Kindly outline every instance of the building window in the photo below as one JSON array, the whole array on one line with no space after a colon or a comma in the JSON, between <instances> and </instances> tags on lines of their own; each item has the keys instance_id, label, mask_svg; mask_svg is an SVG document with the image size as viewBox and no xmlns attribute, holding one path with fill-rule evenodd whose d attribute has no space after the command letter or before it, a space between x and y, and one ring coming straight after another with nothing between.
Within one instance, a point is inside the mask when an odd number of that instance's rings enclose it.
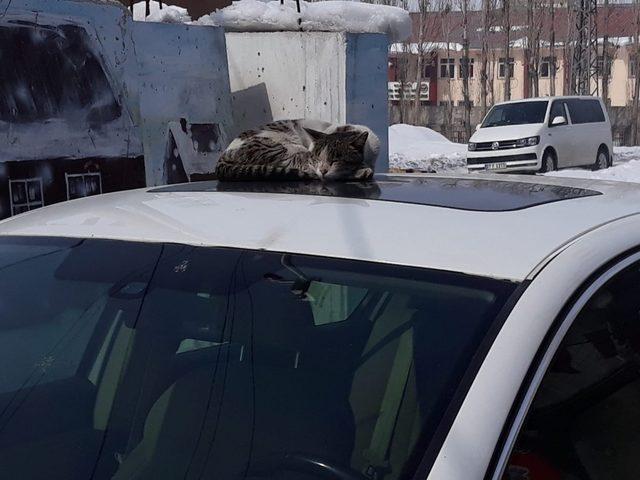
<instances>
[{"instance_id":1,"label":"building window","mask_svg":"<svg viewBox=\"0 0 640 480\"><path fill-rule=\"evenodd\" d=\"M437 64L432 60L425 60L422 66L422 78L427 79L429 79L437 74Z\"/></svg>"},{"instance_id":2,"label":"building window","mask_svg":"<svg viewBox=\"0 0 640 480\"><path fill-rule=\"evenodd\" d=\"M629 78L635 78L636 76L637 71L638 67L638 58L634 56L630 56L629 58L628 69L628 74Z\"/></svg>"},{"instance_id":3,"label":"building window","mask_svg":"<svg viewBox=\"0 0 640 480\"><path fill-rule=\"evenodd\" d=\"M460 107L464 107L465 105L465 104L464 100L460 101L458 103L459 108ZM473 100L469 100L469 106L472 107L474 106L474 104Z\"/></svg>"},{"instance_id":4,"label":"building window","mask_svg":"<svg viewBox=\"0 0 640 480\"><path fill-rule=\"evenodd\" d=\"M505 78L506 71L505 58L503 57L499 59L499 78ZM508 62L509 78L513 78L514 74L514 58L510 57L509 58Z\"/></svg>"},{"instance_id":5,"label":"building window","mask_svg":"<svg viewBox=\"0 0 640 480\"><path fill-rule=\"evenodd\" d=\"M437 104L441 107L451 107L453 106L453 102L449 100L442 100Z\"/></svg>"},{"instance_id":6,"label":"building window","mask_svg":"<svg viewBox=\"0 0 640 480\"><path fill-rule=\"evenodd\" d=\"M449 58L445 58L440 60L440 78L455 78L455 59Z\"/></svg>"},{"instance_id":7,"label":"building window","mask_svg":"<svg viewBox=\"0 0 640 480\"><path fill-rule=\"evenodd\" d=\"M557 71L556 57L543 57L540 63L539 68L539 74L541 78L548 78Z\"/></svg>"},{"instance_id":8,"label":"building window","mask_svg":"<svg viewBox=\"0 0 640 480\"><path fill-rule=\"evenodd\" d=\"M596 66L596 72L598 76L602 76L605 72L604 67L605 64L606 66L606 73L607 75L611 75L612 65L612 59L608 56L606 59L606 64L602 56L598 56Z\"/></svg>"},{"instance_id":9,"label":"building window","mask_svg":"<svg viewBox=\"0 0 640 480\"><path fill-rule=\"evenodd\" d=\"M99 173L85 173L83 174L65 174L67 189L67 198L68 200L100 194L102 193L101 174Z\"/></svg>"},{"instance_id":10,"label":"building window","mask_svg":"<svg viewBox=\"0 0 640 480\"><path fill-rule=\"evenodd\" d=\"M41 207L44 205L43 197L42 178L28 178L30 179L9 180L11 214L15 215Z\"/></svg>"},{"instance_id":11,"label":"building window","mask_svg":"<svg viewBox=\"0 0 640 480\"><path fill-rule=\"evenodd\" d=\"M459 76L460 78L464 78L465 65L465 59L466 58L462 57L459 62ZM469 69L469 73L468 78L473 78L474 76L474 58L469 58L469 64L468 62Z\"/></svg>"}]
</instances>

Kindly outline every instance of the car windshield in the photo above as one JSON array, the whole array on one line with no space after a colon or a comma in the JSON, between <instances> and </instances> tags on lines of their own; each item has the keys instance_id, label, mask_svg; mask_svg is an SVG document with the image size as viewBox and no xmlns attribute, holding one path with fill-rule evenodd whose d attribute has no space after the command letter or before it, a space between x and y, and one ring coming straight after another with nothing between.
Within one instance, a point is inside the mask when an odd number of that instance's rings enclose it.
<instances>
[{"instance_id":1,"label":"car windshield","mask_svg":"<svg viewBox=\"0 0 640 480\"><path fill-rule=\"evenodd\" d=\"M410 479L440 426L494 321L516 288L516 283L446 272L328 258L244 250L98 240L10 237L0 240L0 468L4 478L88 479L263 478L332 478L330 468L355 478Z\"/></svg>"},{"instance_id":2,"label":"car windshield","mask_svg":"<svg viewBox=\"0 0 640 480\"><path fill-rule=\"evenodd\" d=\"M487 115L482 125L482 128L511 125L534 124L543 123L548 105L548 101L531 101L529 102L519 102L495 105Z\"/></svg>"}]
</instances>

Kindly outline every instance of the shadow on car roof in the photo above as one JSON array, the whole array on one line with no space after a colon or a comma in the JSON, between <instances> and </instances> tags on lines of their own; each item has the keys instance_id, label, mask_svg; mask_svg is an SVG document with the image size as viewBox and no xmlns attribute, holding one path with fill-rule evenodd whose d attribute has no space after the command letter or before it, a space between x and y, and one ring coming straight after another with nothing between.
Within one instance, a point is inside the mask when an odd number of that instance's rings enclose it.
<instances>
[{"instance_id":1,"label":"shadow on car roof","mask_svg":"<svg viewBox=\"0 0 640 480\"><path fill-rule=\"evenodd\" d=\"M518 210L555 202L592 196L601 195L599 191L565 186L513 181L502 181L478 178L416 177L406 177L380 176L375 181L359 182L269 182L265 181L247 182L228 182L210 181L164 186L151 189L150 193L185 192L224 192L309 195L385 201L433 206L472 211L493 211L497 212Z\"/></svg>"}]
</instances>

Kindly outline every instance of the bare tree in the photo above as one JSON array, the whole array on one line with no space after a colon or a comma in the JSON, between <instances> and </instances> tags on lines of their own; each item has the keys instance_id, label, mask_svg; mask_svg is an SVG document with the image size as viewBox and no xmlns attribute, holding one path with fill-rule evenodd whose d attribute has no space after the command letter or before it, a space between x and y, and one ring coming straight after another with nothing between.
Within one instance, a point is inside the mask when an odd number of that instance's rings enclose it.
<instances>
[{"instance_id":1,"label":"bare tree","mask_svg":"<svg viewBox=\"0 0 640 480\"><path fill-rule=\"evenodd\" d=\"M633 145L640 145L640 0L635 0L635 19L634 42L633 52L635 63L635 73L632 108L633 116Z\"/></svg>"},{"instance_id":2,"label":"bare tree","mask_svg":"<svg viewBox=\"0 0 640 480\"><path fill-rule=\"evenodd\" d=\"M532 0L532 27L530 30L530 37L528 42L530 46L530 76L532 89L530 91L534 97L540 96L539 79L539 72L541 60L541 34L544 25L547 20L546 12L543 6L543 2L539 0Z\"/></svg>"},{"instance_id":3,"label":"bare tree","mask_svg":"<svg viewBox=\"0 0 640 480\"><path fill-rule=\"evenodd\" d=\"M151 0L145 0L145 16L149 16L151 12L150 7Z\"/></svg>"},{"instance_id":4,"label":"bare tree","mask_svg":"<svg viewBox=\"0 0 640 480\"><path fill-rule=\"evenodd\" d=\"M511 100L511 80L510 76L511 66L509 59L511 53L510 49L511 37L511 23L510 0L503 0L502 5L502 17L503 29L505 37L504 52L505 57L504 60L504 100Z\"/></svg>"},{"instance_id":5,"label":"bare tree","mask_svg":"<svg viewBox=\"0 0 640 480\"><path fill-rule=\"evenodd\" d=\"M488 95L489 93L488 102L491 104L495 103L496 99L496 86L495 81L497 77L498 73L499 50L492 47L491 52L491 57L489 63L489 70L487 79L488 81Z\"/></svg>"},{"instance_id":6,"label":"bare tree","mask_svg":"<svg viewBox=\"0 0 640 480\"><path fill-rule=\"evenodd\" d=\"M480 98L483 116L487 114L488 76L488 42L491 29L491 0L482 0L482 28L481 47L480 70L480 88L481 86Z\"/></svg>"},{"instance_id":7,"label":"bare tree","mask_svg":"<svg viewBox=\"0 0 640 480\"><path fill-rule=\"evenodd\" d=\"M609 49L609 38L608 34L610 14L609 4L609 0L604 0L604 27L601 58L602 72L602 98L607 106L609 103L609 87L611 59Z\"/></svg>"},{"instance_id":8,"label":"bare tree","mask_svg":"<svg viewBox=\"0 0 640 480\"><path fill-rule=\"evenodd\" d=\"M557 62L555 54L556 43L555 32L555 0L549 0L550 12L550 46L549 65L550 87L549 92L551 96L555 96L555 90Z\"/></svg>"},{"instance_id":9,"label":"bare tree","mask_svg":"<svg viewBox=\"0 0 640 480\"><path fill-rule=\"evenodd\" d=\"M563 82L563 95L569 94L572 90L573 53L573 50L576 39L576 31L575 24L576 18L574 4L572 1L567 1L566 6L566 21L567 19L566 32L563 48L563 65L564 69Z\"/></svg>"},{"instance_id":10,"label":"bare tree","mask_svg":"<svg viewBox=\"0 0 640 480\"><path fill-rule=\"evenodd\" d=\"M439 11L440 13L440 18L444 40L446 43L446 58L447 62L446 87L446 94L444 124L445 136L450 136L453 116L453 102L451 92L451 81L450 66L452 58L451 55L451 35L452 31L451 18L451 13L452 7L451 0L441 0Z\"/></svg>"},{"instance_id":11,"label":"bare tree","mask_svg":"<svg viewBox=\"0 0 640 480\"><path fill-rule=\"evenodd\" d=\"M527 33L523 51L524 55L524 66L525 76L524 80L526 88L525 89L526 95L528 98L531 94L532 88L532 70L533 70L531 49L533 37L534 23L533 15L534 9L534 0L526 0L526 16L527 22L526 31Z\"/></svg>"},{"instance_id":12,"label":"bare tree","mask_svg":"<svg viewBox=\"0 0 640 480\"><path fill-rule=\"evenodd\" d=\"M437 20L431 12L431 4L430 0L419 0L419 4L418 35L416 47L416 68L415 75L416 83L415 96L413 106L413 123L417 125L420 121L422 84L424 76L425 68L432 58L435 49L432 43L426 41L427 37L427 32L432 31L436 26Z\"/></svg>"},{"instance_id":13,"label":"bare tree","mask_svg":"<svg viewBox=\"0 0 640 480\"><path fill-rule=\"evenodd\" d=\"M464 110L464 122L465 134L467 141L471 136L471 107L469 87L470 60L469 53L469 31L468 33L469 23L468 13L469 7L469 0L461 0L461 6L463 29L462 33L463 37L462 41L463 53L461 60L462 87Z\"/></svg>"}]
</instances>

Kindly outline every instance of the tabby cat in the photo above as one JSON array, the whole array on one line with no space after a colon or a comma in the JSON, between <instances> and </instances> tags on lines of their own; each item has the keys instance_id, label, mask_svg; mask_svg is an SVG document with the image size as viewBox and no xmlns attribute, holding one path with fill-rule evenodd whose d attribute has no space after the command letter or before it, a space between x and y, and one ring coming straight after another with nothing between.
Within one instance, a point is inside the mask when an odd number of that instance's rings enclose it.
<instances>
[{"instance_id":1,"label":"tabby cat","mask_svg":"<svg viewBox=\"0 0 640 480\"><path fill-rule=\"evenodd\" d=\"M270 123L258 129L245 131L234 140L219 159L216 169L218 179L227 181L250 180L367 180L373 176L374 166L379 149L379 140L367 127L352 125L335 126L329 123L311 120L286 120Z\"/></svg>"}]
</instances>

